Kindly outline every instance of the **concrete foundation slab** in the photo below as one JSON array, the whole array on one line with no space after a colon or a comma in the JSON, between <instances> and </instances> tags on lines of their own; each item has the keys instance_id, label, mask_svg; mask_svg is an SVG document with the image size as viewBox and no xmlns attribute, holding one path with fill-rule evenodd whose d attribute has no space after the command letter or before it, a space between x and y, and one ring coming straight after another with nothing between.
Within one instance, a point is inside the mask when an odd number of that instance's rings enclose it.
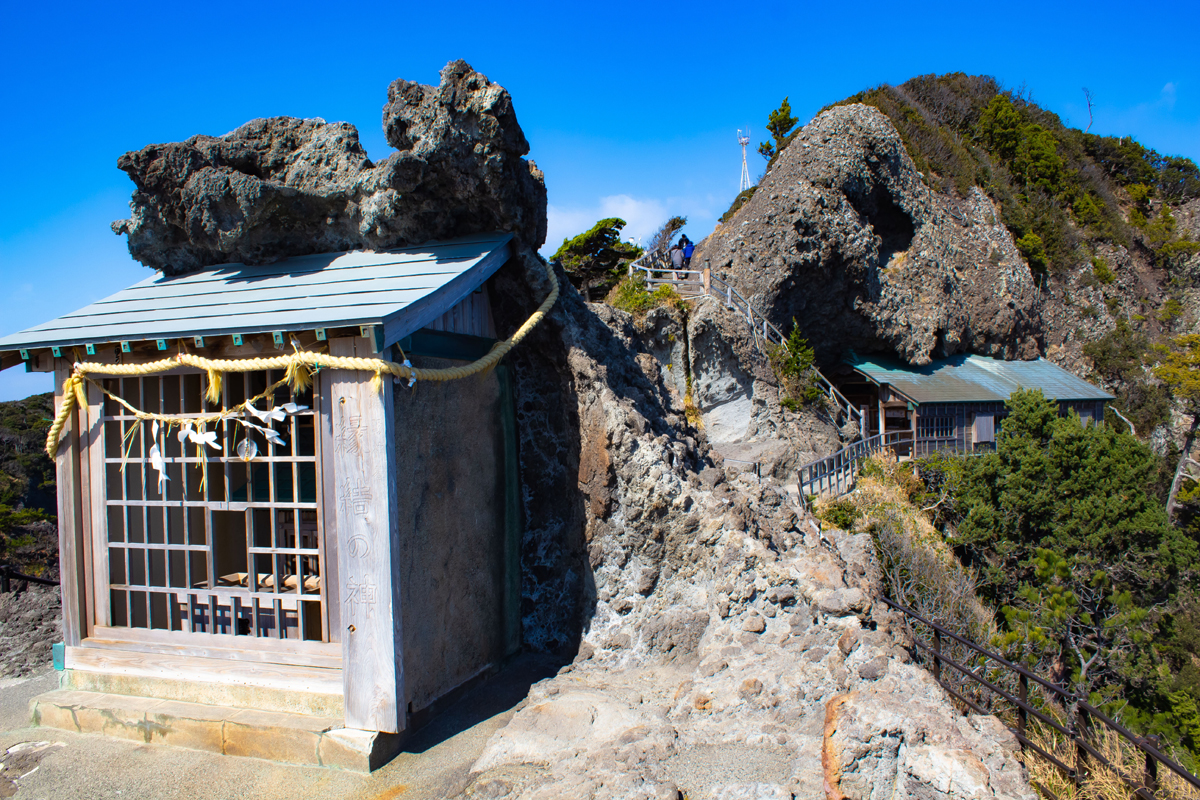
<instances>
[{"instance_id":1,"label":"concrete foundation slab","mask_svg":"<svg viewBox=\"0 0 1200 800\"><path fill-rule=\"evenodd\" d=\"M146 743L309 766L321 766L355 772L368 772L388 762L399 750L401 736L343 729L341 718L235 708L172 700L76 690L55 690L32 698L29 707L33 725Z\"/></svg>"},{"instance_id":2,"label":"concrete foundation slab","mask_svg":"<svg viewBox=\"0 0 1200 800\"><path fill-rule=\"evenodd\" d=\"M152 697L195 704L261 709L267 711L325 717L342 717L344 713L343 695L308 691L297 691L225 682L208 682L184 680L176 678L159 678L75 669L68 669L60 673L60 688L119 695Z\"/></svg>"}]
</instances>

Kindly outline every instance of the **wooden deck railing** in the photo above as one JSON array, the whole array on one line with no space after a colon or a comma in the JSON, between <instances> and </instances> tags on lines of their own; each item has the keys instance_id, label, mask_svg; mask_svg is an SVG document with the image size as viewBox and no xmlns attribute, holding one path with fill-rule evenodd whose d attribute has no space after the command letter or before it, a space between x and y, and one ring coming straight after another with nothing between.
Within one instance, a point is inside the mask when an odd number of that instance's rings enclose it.
<instances>
[{"instance_id":1,"label":"wooden deck railing","mask_svg":"<svg viewBox=\"0 0 1200 800\"><path fill-rule=\"evenodd\" d=\"M1139 736L1131 732L1080 696L923 617L916 612L885 597L882 602L928 629L929 634L914 629L913 641L920 660L926 664L939 684L952 696L974 712L1016 721L1015 727L1005 723L1024 749L1049 762L1078 787L1087 782L1091 769L1090 758L1105 766L1120 778L1135 795L1146 800L1160 800L1168 796L1159 785L1159 765L1165 767L1191 786L1200 789L1200 779L1160 751L1156 737ZM1143 775L1131 775L1120 765L1113 763L1095 747L1094 729L1097 722L1144 755ZM1073 765L1067 763L1027 738L1029 716L1066 737L1074 747ZM1066 724L1033 703L1029 693L1032 684L1045 698L1065 711ZM971 667L948 655L943 645L943 637L956 643L978 663ZM952 681L942 674L944 665L958 673L958 680ZM1007 704L1007 708L996 708L996 697ZM1038 786L1043 794L1054 797L1045 787ZM981 691L972 692L967 685L976 685Z\"/></svg>"},{"instance_id":2,"label":"wooden deck railing","mask_svg":"<svg viewBox=\"0 0 1200 800\"><path fill-rule=\"evenodd\" d=\"M756 345L762 353L767 354L769 345L787 347L786 338L780 329L731 285L711 273L711 269L676 269L666 254L658 251L645 253L629 265L628 274L642 272L647 287L652 291L663 285L670 285L683 297L708 296L721 300L725 306L736 312L745 319L750 328ZM866 435L866 419L861 410L850 402L817 368L813 366L813 373L822 392L836 410L833 417L839 426L853 420L858 426L861 437Z\"/></svg>"},{"instance_id":3,"label":"wooden deck railing","mask_svg":"<svg viewBox=\"0 0 1200 800\"><path fill-rule=\"evenodd\" d=\"M899 450L911 444L911 431L906 430L873 435L855 442L839 451L801 466L797 472L797 482L802 506L807 506L809 496L831 496L836 497L846 494L852 488L857 470L862 461L885 449Z\"/></svg>"}]
</instances>

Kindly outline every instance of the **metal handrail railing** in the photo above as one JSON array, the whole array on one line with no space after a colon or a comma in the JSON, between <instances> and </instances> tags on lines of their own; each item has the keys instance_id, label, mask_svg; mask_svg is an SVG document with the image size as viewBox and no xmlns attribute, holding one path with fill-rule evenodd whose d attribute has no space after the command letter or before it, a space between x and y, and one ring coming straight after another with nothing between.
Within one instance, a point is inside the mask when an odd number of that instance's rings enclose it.
<instances>
[{"instance_id":1,"label":"metal handrail railing","mask_svg":"<svg viewBox=\"0 0 1200 800\"><path fill-rule=\"evenodd\" d=\"M703 270L675 268L665 253L654 251L645 253L629 264L628 273L631 277L636 270L644 273L647 286L671 285L683 296L711 296L722 300L725 305L745 318L750 327L756 344L765 353L765 349L759 341L759 336L769 344L786 348L787 341L781 330L756 308L734 287L719 277L713 276L707 265ZM861 409L855 406L814 366L813 373L821 390L836 406L840 415L845 414L847 420L857 420L861 434L865 436L865 418Z\"/></svg>"},{"instance_id":2,"label":"metal handrail railing","mask_svg":"<svg viewBox=\"0 0 1200 800\"><path fill-rule=\"evenodd\" d=\"M806 506L808 495L830 494L836 497L847 493L852 489L855 472L862 461L885 449L893 448L912 442L912 432L907 430L876 434L858 441L830 455L817 459L799 467L797 471L797 481L802 506Z\"/></svg>"},{"instance_id":3,"label":"metal handrail railing","mask_svg":"<svg viewBox=\"0 0 1200 800\"><path fill-rule=\"evenodd\" d=\"M933 632L933 645L929 646L914 637L917 649L931 656L933 677L949 693L977 713L994 715L994 710L985 708L952 687L940 674L943 662L1017 708L1017 728L1005 724L1023 746L1050 762L1078 785L1087 781L1088 758L1094 759L1115 773L1137 796L1150 800L1156 800L1165 795L1158 786L1158 764L1163 765L1194 787L1200 790L1200 779L1160 751L1154 742L1157 737L1137 736L1078 695L929 620L912 610L884 597L883 602L907 617L929 627ZM1098 720L1121 738L1141 751L1145 757L1143 778L1139 781L1108 759L1087 741L1089 720ZM941 646L942 636L946 636L990 660L999 667L1017 675L1019 689L1016 697L993 682L944 653ZM1027 738L1026 725L1030 714L1069 738L1076 748L1076 764L1071 767ZM1031 680L1072 708L1068 717L1076 721L1068 728L1028 703L1028 688Z\"/></svg>"},{"instance_id":4,"label":"metal handrail railing","mask_svg":"<svg viewBox=\"0 0 1200 800\"><path fill-rule=\"evenodd\" d=\"M17 580L31 582L38 584L50 586L58 586L60 582L27 575L17 571L9 565L0 565L0 593L6 593L11 591L11 580Z\"/></svg>"}]
</instances>

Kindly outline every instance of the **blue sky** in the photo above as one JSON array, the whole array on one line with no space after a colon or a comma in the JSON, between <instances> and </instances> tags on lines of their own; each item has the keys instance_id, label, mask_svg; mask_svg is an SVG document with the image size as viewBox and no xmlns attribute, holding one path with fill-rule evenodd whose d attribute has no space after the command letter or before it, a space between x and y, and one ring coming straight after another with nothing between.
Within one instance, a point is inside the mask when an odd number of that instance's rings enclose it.
<instances>
[{"instance_id":1,"label":"blue sky","mask_svg":"<svg viewBox=\"0 0 1200 800\"><path fill-rule=\"evenodd\" d=\"M1035 100L1081 128L1088 119L1081 87L1090 87L1096 101L1094 133L1134 136L1147 147L1200 160L1200 67L1196 60L1200 3L886 3L668 4L370 3L36 4L9 2L0 9L1 149L5 156L0 207L0 336L89 304L149 275L107 226L127 214L132 183L115 166L121 152L200 133L220 135L255 117L287 115L353 122L373 159L389 154L379 121L388 83L399 76L433 84L446 61L461 57L510 91L535 159L546 175L550 207L550 247L604 216L623 216L633 237L645 237L670 214L687 214L691 238L706 236L737 191L741 160L734 132L750 125L757 144L768 112L786 95L803 122L823 106L880 83L898 83L918 74L958 71L994 75L1007 87L1027 86ZM14 369L0 373L0 401L51 389L50 378ZM751 152L751 169L756 176L765 162Z\"/></svg>"}]
</instances>

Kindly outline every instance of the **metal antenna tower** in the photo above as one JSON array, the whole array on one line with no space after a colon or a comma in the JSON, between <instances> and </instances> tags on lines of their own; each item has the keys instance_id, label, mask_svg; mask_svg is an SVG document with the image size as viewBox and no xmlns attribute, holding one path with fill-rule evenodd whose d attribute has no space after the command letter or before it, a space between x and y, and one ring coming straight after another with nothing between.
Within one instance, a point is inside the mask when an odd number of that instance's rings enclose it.
<instances>
[{"instance_id":1,"label":"metal antenna tower","mask_svg":"<svg viewBox=\"0 0 1200 800\"><path fill-rule=\"evenodd\" d=\"M742 150L742 156L741 173L739 193L750 189L750 179L746 155L746 148L750 140L750 131L748 127L744 135L740 128L737 132L737 138Z\"/></svg>"}]
</instances>

